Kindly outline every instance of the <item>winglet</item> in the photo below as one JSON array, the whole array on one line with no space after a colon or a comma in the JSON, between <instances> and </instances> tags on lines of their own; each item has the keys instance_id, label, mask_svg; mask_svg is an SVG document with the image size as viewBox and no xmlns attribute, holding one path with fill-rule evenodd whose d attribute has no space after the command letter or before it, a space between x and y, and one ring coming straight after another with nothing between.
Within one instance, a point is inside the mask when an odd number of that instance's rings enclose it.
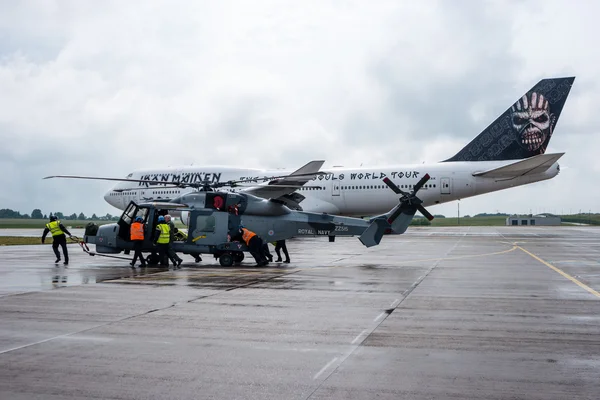
<instances>
[{"instance_id":1,"label":"winglet","mask_svg":"<svg viewBox=\"0 0 600 400\"><path fill-rule=\"evenodd\" d=\"M324 163L326 161L322 160L314 160L309 162L295 171L290 174L289 176L295 176L297 175L302 176L306 176L312 174L318 174L320 169Z\"/></svg>"},{"instance_id":2,"label":"winglet","mask_svg":"<svg viewBox=\"0 0 600 400\"><path fill-rule=\"evenodd\" d=\"M253 187L243 190L244 192L260 197L268 199L278 199L286 202L282 197L293 193L311 180L313 180L318 176L326 174L326 173L319 170L325 161L323 160L314 160L306 164L295 171L289 174Z\"/></svg>"}]
</instances>

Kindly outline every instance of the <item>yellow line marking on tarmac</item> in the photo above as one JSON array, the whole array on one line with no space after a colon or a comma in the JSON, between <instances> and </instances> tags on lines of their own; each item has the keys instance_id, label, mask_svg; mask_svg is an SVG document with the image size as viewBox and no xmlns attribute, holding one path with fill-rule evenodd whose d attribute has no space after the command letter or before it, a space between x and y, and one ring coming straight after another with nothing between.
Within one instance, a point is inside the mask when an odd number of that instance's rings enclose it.
<instances>
[{"instance_id":1,"label":"yellow line marking on tarmac","mask_svg":"<svg viewBox=\"0 0 600 400\"><path fill-rule=\"evenodd\" d=\"M529 255L543 264L550 268L564 277L570 280L585 290L599 298L600 298L600 293L581 282L575 278L556 267L520 246L515 246L522 251Z\"/></svg>"}]
</instances>

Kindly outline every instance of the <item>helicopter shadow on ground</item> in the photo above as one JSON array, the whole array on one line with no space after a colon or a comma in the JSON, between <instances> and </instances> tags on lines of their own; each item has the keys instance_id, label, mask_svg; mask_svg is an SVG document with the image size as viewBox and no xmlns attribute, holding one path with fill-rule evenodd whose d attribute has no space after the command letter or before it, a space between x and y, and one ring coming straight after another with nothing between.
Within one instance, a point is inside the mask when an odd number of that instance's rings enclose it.
<instances>
[{"instance_id":1,"label":"helicopter shadow on ground","mask_svg":"<svg viewBox=\"0 0 600 400\"><path fill-rule=\"evenodd\" d=\"M294 266L289 264L273 263L259 267L250 262L229 266L221 266L217 260L204 260L199 263L192 262L184 263L178 268L162 266L153 266L130 268L123 268L113 269L111 273L105 274L96 280L99 283L142 284L159 286L174 285L211 287L236 286L245 285L262 280L269 279L290 273L298 269Z\"/></svg>"}]
</instances>

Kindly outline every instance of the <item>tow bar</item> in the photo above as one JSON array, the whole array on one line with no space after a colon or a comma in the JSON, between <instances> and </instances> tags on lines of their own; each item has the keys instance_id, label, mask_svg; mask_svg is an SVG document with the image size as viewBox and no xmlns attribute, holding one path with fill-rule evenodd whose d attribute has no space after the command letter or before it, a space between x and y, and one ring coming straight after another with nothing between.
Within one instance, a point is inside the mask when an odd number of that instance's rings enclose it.
<instances>
[{"instance_id":1,"label":"tow bar","mask_svg":"<svg viewBox=\"0 0 600 400\"><path fill-rule=\"evenodd\" d=\"M104 254L100 254L95 252L90 251L90 250L86 243L80 238L76 236L70 236L69 238L73 241L79 244L79 245L85 253L86 253L91 256L97 256L113 258L127 260L131 262L133 260L130 258L120 256L116 256Z\"/></svg>"}]
</instances>

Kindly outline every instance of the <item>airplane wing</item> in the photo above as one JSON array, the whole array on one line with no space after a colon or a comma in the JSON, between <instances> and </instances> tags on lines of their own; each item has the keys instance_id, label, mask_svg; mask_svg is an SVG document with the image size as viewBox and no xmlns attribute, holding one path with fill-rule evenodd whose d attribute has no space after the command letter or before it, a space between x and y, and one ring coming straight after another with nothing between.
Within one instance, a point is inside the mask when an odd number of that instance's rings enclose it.
<instances>
[{"instance_id":1,"label":"airplane wing","mask_svg":"<svg viewBox=\"0 0 600 400\"><path fill-rule=\"evenodd\" d=\"M541 154L500 167L484 171L476 172L472 174L474 176L490 178L510 179L531 174L541 173L545 171L560 158L566 153L557 153L555 154Z\"/></svg>"},{"instance_id":2,"label":"airplane wing","mask_svg":"<svg viewBox=\"0 0 600 400\"><path fill-rule=\"evenodd\" d=\"M274 179L260 184L247 189L243 189L243 193L248 193L258 197L269 199L276 199L287 203L288 198L294 197L291 195L315 177L324 173L319 171L325 160L315 160L308 163L302 167L288 175L278 179ZM304 197L302 195L302 199L294 199L302 201Z\"/></svg>"}]
</instances>

